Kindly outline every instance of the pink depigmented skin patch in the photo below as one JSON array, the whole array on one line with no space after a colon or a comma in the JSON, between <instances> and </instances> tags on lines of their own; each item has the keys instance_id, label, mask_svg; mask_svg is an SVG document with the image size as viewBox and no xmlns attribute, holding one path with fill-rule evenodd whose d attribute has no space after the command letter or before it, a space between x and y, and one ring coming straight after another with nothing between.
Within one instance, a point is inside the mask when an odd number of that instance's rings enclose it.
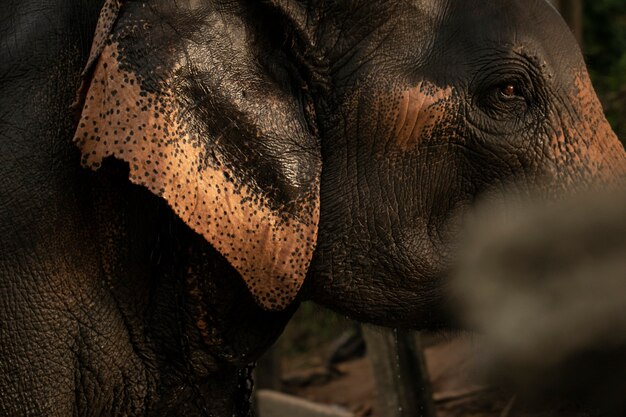
<instances>
[{"instance_id":1,"label":"pink depigmented skin patch","mask_svg":"<svg viewBox=\"0 0 626 417\"><path fill-rule=\"evenodd\" d=\"M147 187L152 192L164 198L176 213L188 226L201 235L221 253L242 276L259 305L269 310L281 310L291 303L300 289L310 262L317 237L317 227L319 219L319 187L313 187L312 195L304 199L301 217L270 209L265 197L259 192L238 181L237 173L228 168L216 150L214 164L201 163L205 149L201 146L186 118L181 115L181 107L172 91L147 92L141 89L141 81L135 75L120 68L117 45L113 43L104 47L95 67L74 140L83 154L82 162L84 166L97 170L105 157L113 156L129 163L131 182Z\"/></svg>"},{"instance_id":2,"label":"pink depigmented skin patch","mask_svg":"<svg viewBox=\"0 0 626 417\"><path fill-rule=\"evenodd\" d=\"M117 20L122 2L121 0L106 0L101 10L94 37L89 57L83 75L95 64L99 57Z\"/></svg>"},{"instance_id":3,"label":"pink depigmented skin patch","mask_svg":"<svg viewBox=\"0 0 626 417\"><path fill-rule=\"evenodd\" d=\"M585 178L592 179L597 182L610 183L621 180L626 172L626 161L624 157L624 149L605 117L601 104L593 88L586 68L575 71L575 86L570 95L570 101L574 109L579 109L574 118L570 113L565 112L560 115L561 120L551 122L555 126L564 126L555 132L550 141L550 153L558 166L567 167L559 174L564 186L569 188L583 185L574 182Z\"/></svg>"},{"instance_id":4,"label":"pink depigmented skin patch","mask_svg":"<svg viewBox=\"0 0 626 417\"><path fill-rule=\"evenodd\" d=\"M415 87L402 92L400 97L395 116L395 129L393 133L394 142L401 150L409 150L417 146L424 137L428 136L428 132L440 123L446 120L449 116L452 94L452 88L441 89L427 82L423 82Z\"/></svg>"}]
</instances>

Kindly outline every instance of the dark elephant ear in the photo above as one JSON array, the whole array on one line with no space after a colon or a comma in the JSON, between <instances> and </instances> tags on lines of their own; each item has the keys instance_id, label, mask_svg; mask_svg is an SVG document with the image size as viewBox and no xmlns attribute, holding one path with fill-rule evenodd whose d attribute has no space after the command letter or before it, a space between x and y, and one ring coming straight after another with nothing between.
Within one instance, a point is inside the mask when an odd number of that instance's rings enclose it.
<instances>
[{"instance_id":1,"label":"dark elephant ear","mask_svg":"<svg viewBox=\"0 0 626 417\"><path fill-rule=\"evenodd\" d=\"M319 213L319 180L321 161L318 139L312 131L305 90L291 74L289 58L271 45L273 37L265 37L259 27L245 23L246 16L255 14L247 9L231 14L223 9L213 11L208 6L195 10L183 10L170 1L154 2L146 4L108 0L103 9L78 104L81 114L74 141L82 152L82 165L97 170L105 157L111 156L128 162L130 180L163 197L182 220L217 249L242 276L260 306L270 310L283 309L295 298L303 282L316 242Z\"/></svg>"}]
</instances>

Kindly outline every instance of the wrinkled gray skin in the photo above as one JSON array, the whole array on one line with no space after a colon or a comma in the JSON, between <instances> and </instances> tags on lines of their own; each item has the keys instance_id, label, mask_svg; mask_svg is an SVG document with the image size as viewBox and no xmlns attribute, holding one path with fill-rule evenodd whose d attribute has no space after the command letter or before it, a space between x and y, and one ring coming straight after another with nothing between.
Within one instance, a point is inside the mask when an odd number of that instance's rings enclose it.
<instances>
[{"instance_id":1,"label":"wrinkled gray skin","mask_svg":"<svg viewBox=\"0 0 626 417\"><path fill-rule=\"evenodd\" d=\"M459 314L469 326L483 335L483 350L487 374L499 383L506 382L523 394L544 399L558 395L590 410L602 410L601 415L623 416L626 411L626 219L626 193L622 190L610 194L596 193L579 196L549 207L540 204L510 205L505 215L502 206L484 208L474 223L463 246L462 257L452 286Z\"/></svg>"},{"instance_id":2,"label":"wrinkled gray skin","mask_svg":"<svg viewBox=\"0 0 626 417\"><path fill-rule=\"evenodd\" d=\"M546 2L537 0L474 1L422 0L411 2L274 0L265 2L238 0L150 1L148 5L128 0L120 13L126 38L124 68L144 78L142 94L163 84L158 74L175 67L174 55L188 59L179 87L194 87L180 93L184 114L210 142L203 163L217 152L249 188L272 209L298 211L292 197L319 186L321 212L317 245L301 295L358 319L386 325L417 328L450 326L448 307L443 297L457 221L481 194L502 195L509 181L541 187L550 197L562 189L622 176L626 164L623 150L604 117L589 80L580 51L564 23ZM77 129L76 115L70 111L88 55L102 1L5 0L0 27L0 416L247 416L248 366L277 338L299 302L295 300L284 311L264 311L228 261L172 212L173 203L129 182L127 165L108 159L97 173L81 168L81 155L71 141ZM276 108L293 117L288 124L274 118Z\"/></svg>"}]
</instances>

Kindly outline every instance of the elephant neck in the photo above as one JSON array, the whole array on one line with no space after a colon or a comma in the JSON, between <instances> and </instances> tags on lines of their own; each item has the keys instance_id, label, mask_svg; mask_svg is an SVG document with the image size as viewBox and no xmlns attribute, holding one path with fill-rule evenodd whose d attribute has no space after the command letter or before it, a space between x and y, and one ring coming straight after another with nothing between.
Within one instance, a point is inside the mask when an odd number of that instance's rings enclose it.
<instances>
[{"instance_id":1,"label":"elephant neck","mask_svg":"<svg viewBox=\"0 0 626 417\"><path fill-rule=\"evenodd\" d=\"M41 73L48 74L60 69L60 63L76 56L82 58L83 62L76 62L77 66L84 65L95 29L101 6L103 1L78 0L70 2L63 0L8 0L3 2L3 29L0 35L0 54L7 59L1 65L16 66L27 66L29 71L25 78L47 80L48 78L39 76Z\"/></svg>"},{"instance_id":2,"label":"elephant neck","mask_svg":"<svg viewBox=\"0 0 626 417\"><path fill-rule=\"evenodd\" d=\"M128 183L125 164L115 161L108 161L95 176L96 185L93 198L99 234L103 240L100 249L103 281L115 300L134 349L141 358L152 385L152 394L146 396L147 407L159 415L171 410L187 409L185 416L209 410L209 415L247 416L246 399L251 392L250 372L255 361L279 336L297 306L280 313L266 312L257 306L241 278L225 259L200 236L187 227L162 200L140 187Z\"/></svg>"}]
</instances>

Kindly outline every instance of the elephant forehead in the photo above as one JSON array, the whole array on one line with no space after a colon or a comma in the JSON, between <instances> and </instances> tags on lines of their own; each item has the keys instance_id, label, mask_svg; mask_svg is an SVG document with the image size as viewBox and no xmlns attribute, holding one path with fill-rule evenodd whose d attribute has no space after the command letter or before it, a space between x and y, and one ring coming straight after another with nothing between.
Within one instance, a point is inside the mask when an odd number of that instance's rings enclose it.
<instances>
[{"instance_id":1,"label":"elephant forehead","mask_svg":"<svg viewBox=\"0 0 626 417\"><path fill-rule=\"evenodd\" d=\"M165 199L179 217L223 254L242 276L259 304L269 309L281 309L291 302L299 289L311 258L316 237L319 214L317 185L313 184L309 193L301 197L295 206L297 214L274 210L262 190L248 185L240 180L240 174L225 157L190 125L188 115L182 112L176 95L166 88L157 92L146 91L141 86L141 79L119 67L117 45L113 43L105 48L95 69L75 138L82 153L82 164L97 170L104 158L113 156L129 163L130 181L146 187Z\"/></svg>"}]
</instances>

